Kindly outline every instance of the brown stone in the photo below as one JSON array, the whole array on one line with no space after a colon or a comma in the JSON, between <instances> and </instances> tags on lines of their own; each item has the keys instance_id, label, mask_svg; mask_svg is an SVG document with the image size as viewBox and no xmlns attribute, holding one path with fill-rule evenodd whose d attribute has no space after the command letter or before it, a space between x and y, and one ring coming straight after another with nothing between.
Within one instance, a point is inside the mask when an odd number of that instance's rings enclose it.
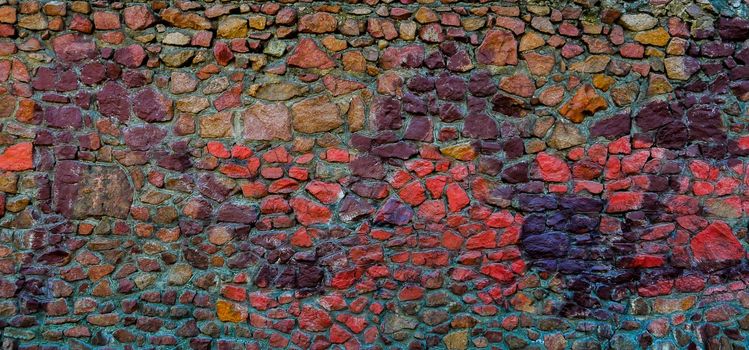
<instances>
[{"instance_id":1,"label":"brown stone","mask_svg":"<svg viewBox=\"0 0 749 350\"><path fill-rule=\"evenodd\" d=\"M476 58L478 63L482 64L499 66L514 65L518 64L517 53L517 42L511 32L500 30L489 30L482 43L476 50Z\"/></svg>"},{"instance_id":2,"label":"brown stone","mask_svg":"<svg viewBox=\"0 0 749 350\"><path fill-rule=\"evenodd\" d=\"M211 22L206 18L194 13L186 13L174 8L169 8L162 11L160 14L161 19L176 27L180 28L198 30L210 30L212 27Z\"/></svg>"},{"instance_id":3,"label":"brown stone","mask_svg":"<svg viewBox=\"0 0 749 350\"><path fill-rule=\"evenodd\" d=\"M243 113L244 123L244 133L246 138L252 140L263 140L265 141L277 139L287 141L291 140L291 119L288 108L282 103L268 104L256 103Z\"/></svg>"},{"instance_id":4,"label":"brown stone","mask_svg":"<svg viewBox=\"0 0 749 350\"><path fill-rule=\"evenodd\" d=\"M231 16L221 19L218 24L217 35L218 38L225 38L229 39L236 38L242 38L247 36L248 30L248 23L246 19L242 17L236 16Z\"/></svg>"},{"instance_id":5,"label":"brown stone","mask_svg":"<svg viewBox=\"0 0 749 350\"><path fill-rule=\"evenodd\" d=\"M321 12L302 16L299 20L298 28L301 33L314 33L318 34L325 33L334 32L337 26L337 22L334 16L328 13Z\"/></svg>"},{"instance_id":6,"label":"brown stone","mask_svg":"<svg viewBox=\"0 0 749 350\"><path fill-rule=\"evenodd\" d=\"M343 124L343 120L339 117L339 110L336 104L332 103L327 96L318 96L320 97L309 98L295 104L291 107L293 118L293 124L294 130L305 133L314 133L334 130Z\"/></svg>"},{"instance_id":7,"label":"brown stone","mask_svg":"<svg viewBox=\"0 0 749 350\"><path fill-rule=\"evenodd\" d=\"M535 84L532 79L528 76L524 74L515 74L515 75L507 77L502 78L499 85L500 89L515 95L527 98L533 96L535 90Z\"/></svg>"},{"instance_id":8,"label":"brown stone","mask_svg":"<svg viewBox=\"0 0 749 350\"><path fill-rule=\"evenodd\" d=\"M576 123L580 123L585 119L586 115L592 115L600 110L606 109L608 106L606 100L597 94L592 86L586 84L577 90L577 91L573 98L561 107L560 113L568 119Z\"/></svg>"},{"instance_id":9,"label":"brown stone","mask_svg":"<svg viewBox=\"0 0 749 350\"><path fill-rule=\"evenodd\" d=\"M55 168L53 191L55 210L68 218L83 219L90 217L110 216L123 219L128 217L133 197L133 189L124 170L117 166L89 165L73 161L60 161Z\"/></svg>"}]
</instances>

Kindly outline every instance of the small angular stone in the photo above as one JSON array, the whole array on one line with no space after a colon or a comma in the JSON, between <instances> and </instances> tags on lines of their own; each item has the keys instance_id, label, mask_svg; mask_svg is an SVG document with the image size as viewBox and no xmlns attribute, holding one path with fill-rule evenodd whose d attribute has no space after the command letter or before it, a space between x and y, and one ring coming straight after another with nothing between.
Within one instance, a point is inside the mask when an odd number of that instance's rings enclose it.
<instances>
[{"instance_id":1,"label":"small angular stone","mask_svg":"<svg viewBox=\"0 0 749 350\"><path fill-rule=\"evenodd\" d=\"M597 94L592 86L586 84L577 90L573 98L561 107L560 113L568 119L576 123L581 123L587 115L592 115L601 110L606 109L608 105L605 99Z\"/></svg>"}]
</instances>

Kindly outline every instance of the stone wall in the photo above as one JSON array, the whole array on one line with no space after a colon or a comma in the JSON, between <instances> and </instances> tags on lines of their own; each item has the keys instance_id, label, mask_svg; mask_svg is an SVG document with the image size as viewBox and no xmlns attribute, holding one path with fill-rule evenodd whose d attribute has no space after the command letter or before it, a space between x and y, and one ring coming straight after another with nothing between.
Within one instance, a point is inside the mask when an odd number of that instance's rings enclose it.
<instances>
[{"instance_id":1,"label":"stone wall","mask_svg":"<svg viewBox=\"0 0 749 350\"><path fill-rule=\"evenodd\" d=\"M4 349L639 349L745 349L749 327L747 232L749 201L749 21L742 1L559 1L513 2L438 0L353 0L342 2L153 0L144 2L0 0L0 329Z\"/></svg>"}]
</instances>

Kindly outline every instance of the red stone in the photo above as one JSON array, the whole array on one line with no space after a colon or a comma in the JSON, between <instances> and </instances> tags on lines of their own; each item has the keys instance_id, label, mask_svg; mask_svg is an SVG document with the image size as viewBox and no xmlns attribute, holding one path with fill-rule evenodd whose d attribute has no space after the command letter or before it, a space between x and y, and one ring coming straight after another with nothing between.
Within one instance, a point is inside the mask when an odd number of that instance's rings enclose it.
<instances>
[{"instance_id":1,"label":"red stone","mask_svg":"<svg viewBox=\"0 0 749 350\"><path fill-rule=\"evenodd\" d=\"M418 206L426 200L425 190L423 185L418 181L414 181L409 183L402 187L398 194L403 201L408 204L414 206Z\"/></svg>"},{"instance_id":2,"label":"red stone","mask_svg":"<svg viewBox=\"0 0 749 350\"><path fill-rule=\"evenodd\" d=\"M465 190L456 183L453 183L447 186L446 194L448 201L448 208L451 212L455 212L459 211L463 208L470 204L470 199L467 194Z\"/></svg>"},{"instance_id":3,"label":"red stone","mask_svg":"<svg viewBox=\"0 0 749 350\"><path fill-rule=\"evenodd\" d=\"M221 41L217 41L214 45L213 50L214 57L216 58L216 62L220 65L225 66L235 57L227 44Z\"/></svg>"},{"instance_id":4,"label":"red stone","mask_svg":"<svg viewBox=\"0 0 749 350\"><path fill-rule=\"evenodd\" d=\"M615 192L610 194L606 211L609 213L616 213L637 210L642 207L643 197L643 193L637 192Z\"/></svg>"},{"instance_id":5,"label":"red stone","mask_svg":"<svg viewBox=\"0 0 749 350\"><path fill-rule=\"evenodd\" d=\"M308 305L303 305L301 311L298 317L298 321L301 328L308 331L319 332L326 330L332 326L332 321L329 315L323 310L318 309Z\"/></svg>"},{"instance_id":6,"label":"red stone","mask_svg":"<svg viewBox=\"0 0 749 350\"><path fill-rule=\"evenodd\" d=\"M557 157L548 154L544 152L542 152L537 155L536 160L540 173L544 181L551 182L567 182L571 177L571 173L569 168L565 161Z\"/></svg>"},{"instance_id":7,"label":"red stone","mask_svg":"<svg viewBox=\"0 0 749 350\"><path fill-rule=\"evenodd\" d=\"M497 236L495 230L488 230L472 236L466 241L466 249L476 249L495 248L497 244L496 241Z\"/></svg>"},{"instance_id":8,"label":"red stone","mask_svg":"<svg viewBox=\"0 0 749 350\"><path fill-rule=\"evenodd\" d=\"M31 142L23 142L7 147L0 156L0 170L7 171L21 171L33 169L33 146Z\"/></svg>"},{"instance_id":9,"label":"red stone","mask_svg":"<svg viewBox=\"0 0 749 350\"><path fill-rule=\"evenodd\" d=\"M727 265L733 265L746 256L746 252L743 246L734 235L730 227L724 222L720 221L716 221L692 238L690 245L694 259L699 264L707 269L718 268Z\"/></svg>"},{"instance_id":10,"label":"red stone","mask_svg":"<svg viewBox=\"0 0 749 350\"><path fill-rule=\"evenodd\" d=\"M480 268L481 273L489 276L500 282L504 283L511 282L514 277L512 271L511 271L501 264L494 263L492 264L486 264Z\"/></svg>"},{"instance_id":11,"label":"red stone","mask_svg":"<svg viewBox=\"0 0 749 350\"><path fill-rule=\"evenodd\" d=\"M321 50L313 40L308 38L304 38L298 41L297 46L289 56L287 61L289 65L302 68L313 68L326 69L335 67L335 63L331 59L325 52Z\"/></svg>"},{"instance_id":12,"label":"red stone","mask_svg":"<svg viewBox=\"0 0 749 350\"><path fill-rule=\"evenodd\" d=\"M343 191L340 185L333 183L327 183L320 181L311 181L305 188L306 190L322 203L327 204L332 204L338 202L343 196Z\"/></svg>"},{"instance_id":13,"label":"red stone","mask_svg":"<svg viewBox=\"0 0 749 350\"><path fill-rule=\"evenodd\" d=\"M292 199L290 203L293 209L297 219L301 224L306 226L311 225L328 223L332 216L330 209L306 199L297 197Z\"/></svg>"}]
</instances>

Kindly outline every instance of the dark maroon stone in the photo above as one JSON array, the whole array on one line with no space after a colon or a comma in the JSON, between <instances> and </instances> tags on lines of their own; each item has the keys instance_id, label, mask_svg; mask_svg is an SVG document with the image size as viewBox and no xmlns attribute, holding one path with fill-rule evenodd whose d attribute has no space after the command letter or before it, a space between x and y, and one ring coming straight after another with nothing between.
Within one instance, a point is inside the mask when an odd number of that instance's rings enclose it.
<instances>
[{"instance_id":1,"label":"dark maroon stone","mask_svg":"<svg viewBox=\"0 0 749 350\"><path fill-rule=\"evenodd\" d=\"M624 112L608 118L596 121L590 128L590 136L595 137L602 136L611 139L630 134L631 124L631 118L628 112Z\"/></svg>"},{"instance_id":2,"label":"dark maroon stone","mask_svg":"<svg viewBox=\"0 0 749 350\"><path fill-rule=\"evenodd\" d=\"M434 90L434 80L429 77L421 75L417 75L410 79L408 81L407 85L408 89L414 92L421 93L428 92Z\"/></svg>"},{"instance_id":3,"label":"dark maroon stone","mask_svg":"<svg viewBox=\"0 0 749 350\"><path fill-rule=\"evenodd\" d=\"M675 121L668 124L659 130L656 135L656 142L659 147L674 149L679 149L685 146L689 138L687 126L682 121Z\"/></svg>"},{"instance_id":4,"label":"dark maroon stone","mask_svg":"<svg viewBox=\"0 0 749 350\"><path fill-rule=\"evenodd\" d=\"M484 70L473 72L469 80L468 87L471 94L475 96L482 97L490 96L497 92L497 84L493 81L491 73Z\"/></svg>"},{"instance_id":5,"label":"dark maroon stone","mask_svg":"<svg viewBox=\"0 0 749 350\"><path fill-rule=\"evenodd\" d=\"M505 153L505 154L508 159L514 159L522 156L525 152L525 144L522 138L518 137L512 137L502 144L502 149Z\"/></svg>"},{"instance_id":6,"label":"dark maroon stone","mask_svg":"<svg viewBox=\"0 0 749 350\"><path fill-rule=\"evenodd\" d=\"M148 71L133 70L129 70L124 73L122 77L123 81L128 88L133 88L140 87L144 86L149 83L150 78L146 75Z\"/></svg>"},{"instance_id":7,"label":"dark maroon stone","mask_svg":"<svg viewBox=\"0 0 749 350\"><path fill-rule=\"evenodd\" d=\"M725 40L730 40L741 41L749 39L749 19L738 16L736 17L721 17L718 22L718 32L721 38Z\"/></svg>"},{"instance_id":8,"label":"dark maroon stone","mask_svg":"<svg viewBox=\"0 0 749 350\"><path fill-rule=\"evenodd\" d=\"M133 150L145 151L150 149L154 146L160 144L167 134L166 131L157 126L151 125L145 125L143 126L131 127L124 129L124 136L125 144Z\"/></svg>"},{"instance_id":9,"label":"dark maroon stone","mask_svg":"<svg viewBox=\"0 0 749 350\"><path fill-rule=\"evenodd\" d=\"M32 81L32 89L39 91L47 91L54 90L57 77L57 73L54 69L47 67L39 67Z\"/></svg>"},{"instance_id":10,"label":"dark maroon stone","mask_svg":"<svg viewBox=\"0 0 749 350\"><path fill-rule=\"evenodd\" d=\"M373 108L375 118L374 123L377 130L398 129L402 126L401 104L400 101L390 97L376 97Z\"/></svg>"},{"instance_id":11,"label":"dark maroon stone","mask_svg":"<svg viewBox=\"0 0 749 350\"><path fill-rule=\"evenodd\" d=\"M689 132L689 139L694 140L709 141L707 140L718 141L725 141L726 137L726 131L724 130L721 113L717 106L698 106L687 111L687 116Z\"/></svg>"},{"instance_id":12,"label":"dark maroon stone","mask_svg":"<svg viewBox=\"0 0 749 350\"><path fill-rule=\"evenodd\" d=\"M49 126L56 128L73 128L77 129L83 126L81 109L73 106L65 106L57 108L53 107L47 109L44 114L45 120Z\"/></svg>"},{"instance_id":13,"label":"dark maroon stone","mask_svg":"<svg viewBox=\"0 0 749 350\"><path fill-rule=\"evenodd\" d=\"M89 85L94 85L102 82L105 78L106 69L104 65L99 63L94 62L85 65L81 68L81 72L80 79L84 84Z\"/></svg>"},{"instance_id":14,"label":"dark maroon stone","mask_svg":"<svg viewBox=\"0 0 749 350\"><path fill-rule=\"evenodd\" d=\"M133 111L139 118L147 122L157 122L171 120L172 116L172 111L171 100L161 94L152 88L146 88L142 90L132 98Z\"/></svg>"},{"instance_id":15,"label":"dark maroon stone","mask_svg":"<svg viewBox=\"0 0 749 350\"><path fill-rule=\"evenodd\" d=\"M523 162L510 166L504 169L501 176L503 181L510 183L523 183L529 181L529 167L527 163Z\"/></svg>"},{"instance_id":16,"label":"dark maroon stone","mask_svg":"<svg viewBox=\"0 0 749 350\"><path fill-rule=\"evenodd\" d=\"M75 91L78 87L78 78L74 70L65 70L60 72L56 81L55 85L56 91L60 92Z\"/></svg>"},{"instance_id":17,"label":"dark maroon stone","mask_svg":"<svg viewBox=\"0 0 749 350\"><path fill-rule=\"evenodd\" d=\"M340 202L339 215L342 220L349 222L352 221L357 221L372 214L374 212L375 208L364 199L358 198L354 195L348 195Z\"/></svg>"},{"instance_id":18,"label":"dark maroon stone","mask_svg":"<svg viewBox=\"0 0 749 350\"><path fill-rule=\"evenodd\" d=\"M649 131L663 126L672 122L674 117L671 112L667 103L663 101L657 101L649 103L639 110L635 118L635 121L638 127L643 131Z\"/></svg>"},{"instance_id":19,"label":"dark maroon stone","mask_svg":"<svg viewBox=\"0 0 749 350\"><path fill-rule=\"evenodd\" d=\"M439 118L444 122L448 123L456 121L463 119L463 113L460 107L452 103L445 103L440 107L439 112Z\"/></svg>"},{"instance_id":20,"label":"dark maroon stone","mask_svg":"<svg viewBox=\"0 0 749 350\"><path fill-rule=\"evenodd\" d=\"M462 133L464 137L480 139L496 139L499 135L499 131L495 120L487 115L482 113L475 114L469 114L465 119Z\"/></svg>"},{"instance_id":21,"label":"dark maroon stone","mask_svg":"<svg viewBox=\"0 0 749 350\"><path fill-rule=\"evenodd\" d=\"M417 154L418 154L418 149L410 143L406 142L396 142L398 143L387 144L375 147L371 153L374 155L385 158L391 158L408 159Z\"/></svg>"},{"instance_id":22,"label":"dark maroon stone","mask_svg":"<svg viewBox=\"0 0 749 350\"><path fill-rule=\"evenodd\" d=\"M444 68L445 66L444 58L441 52L439 51L434 51L428 55L424 61L425 66L430 69L435 69Z\"/></svg>"},{"instance_id":23,"label":"dark maroon stone","mask_svg":"<svg viewBox=\"0 0 749 350\"><path fill-rule=\"evenodd\" d=\"M503 114L508 116L519 117L525 116L528 113L527 104L522 100L501 94L496 94L492 99L492 110Z\"/></svg>"},{"instance_id":24,"label":"dark maroon stone","mask_svg":"<svg viewBox=\"0 0 749 350\"><path fill-rule=\"evenodd\" d=\"M721 57L726 57L732 55L734 51L733 44L725 43L714 41L702 44L701 51L703 56L712 58Z\"/></svg>"},{"instance_id":25,"label":"dark maroon stone","mask_svg":"<svg viewBox=\"0 0 749 350\"><path fill-rule=\"evenodd\" d=\"M452 71L458 72L462 72L466 70L466 67L472 67L472 62L470 57L466 51L461 50L449 57L447 64L447 68Z\"/></svg>"},{"instance_id":26,"label":"dark maroon stone","mask_svg":"<svg viewBox=\"0 0 749 350\"><path fill-rule=\"evenodd\" d=\"M128 120L130 115L130 102L128 98L128 93L126 89L120 85L114 82L107 82L98 93L96 98L98 103L99 112L105 116L117 118L119 121L124 122Z\"/></svg>"},{"instance_id":27,"label":"dark maroon stone","mask_svg":"<svg viewBox=\"0 0 749 350\"><path fill-rule=\"evenodd\" d=\"M403 110L409 113L417 115L423 115L427 114L427 106L424 100L417 96L410 93L408 93L403 96L402 101Z\"/></svg>"},{"instance_id":28,"label":"dark maroon stone","mask_svg":"<svg viewBox=\"0 0 749 350\"><path fill-rule=\"evenodd\" d=\"M153 158L155 158L158 166L171 170L181 172L186 170L192 167L192 162L189 155L185 152L172 152L161 151L153 153Z\"/></svg>"},{"instance_id":29,"label":"dark maroon stone","mask_svg":"<svg viewBox=\"0 0 749 350\"><path fill-rule=\"evenodd\" d=\"M441 99L456 101L462 101L466 93L466 84L464 80L458 76L445 73L439 76L435 83L438 97Z\"/></svg>"},{"instance_id":30,"label":"dark maroon stone","mask_svg":"<svg viewBox=\"0 0 749 350\"><path fill-rule=\"evenodd\" d=\"M246 205L242 205L231 203L226 203L219 208L217 214L217 221L247 224L251 224L256 222L259 215L259 211L257 207Z\"/></svg>"},{"instance_id":31,"label":"dark maroon stone","mask_svg":"<svg viewBox=\"0 0 749 350\"><path fill-rule=\"evenodd\" d=\"M413 117L406 130L404 134L404 139L420 141L429 142L433 141L433 128L431 120L429 117Z\"/></svg>"},{"instance_id":32,"label":"dark maroon stone","mask_svg":"<svg viewBox=\"0 0 749 350\"><path fill-rule=\"evenodd\" d=\"M198 190L205 196L218 202L222 202L226 200L233 188L229 186L229 183L225 181L221 181L215 174L204 174L199 176L196 182Z\"/></svg>"},{"instance_id":33,"label":"dark maroon stone","mask_svg":"<svg viewBox=\"0 0 749 350\"><path fill-rule=\"evenodd\" d=\"M377 157L367 155L358 157L349 163L349 166L351 170L353 175L365 178L382 179L385 177L385 168Z\"/></svg>"}]
</instances>

